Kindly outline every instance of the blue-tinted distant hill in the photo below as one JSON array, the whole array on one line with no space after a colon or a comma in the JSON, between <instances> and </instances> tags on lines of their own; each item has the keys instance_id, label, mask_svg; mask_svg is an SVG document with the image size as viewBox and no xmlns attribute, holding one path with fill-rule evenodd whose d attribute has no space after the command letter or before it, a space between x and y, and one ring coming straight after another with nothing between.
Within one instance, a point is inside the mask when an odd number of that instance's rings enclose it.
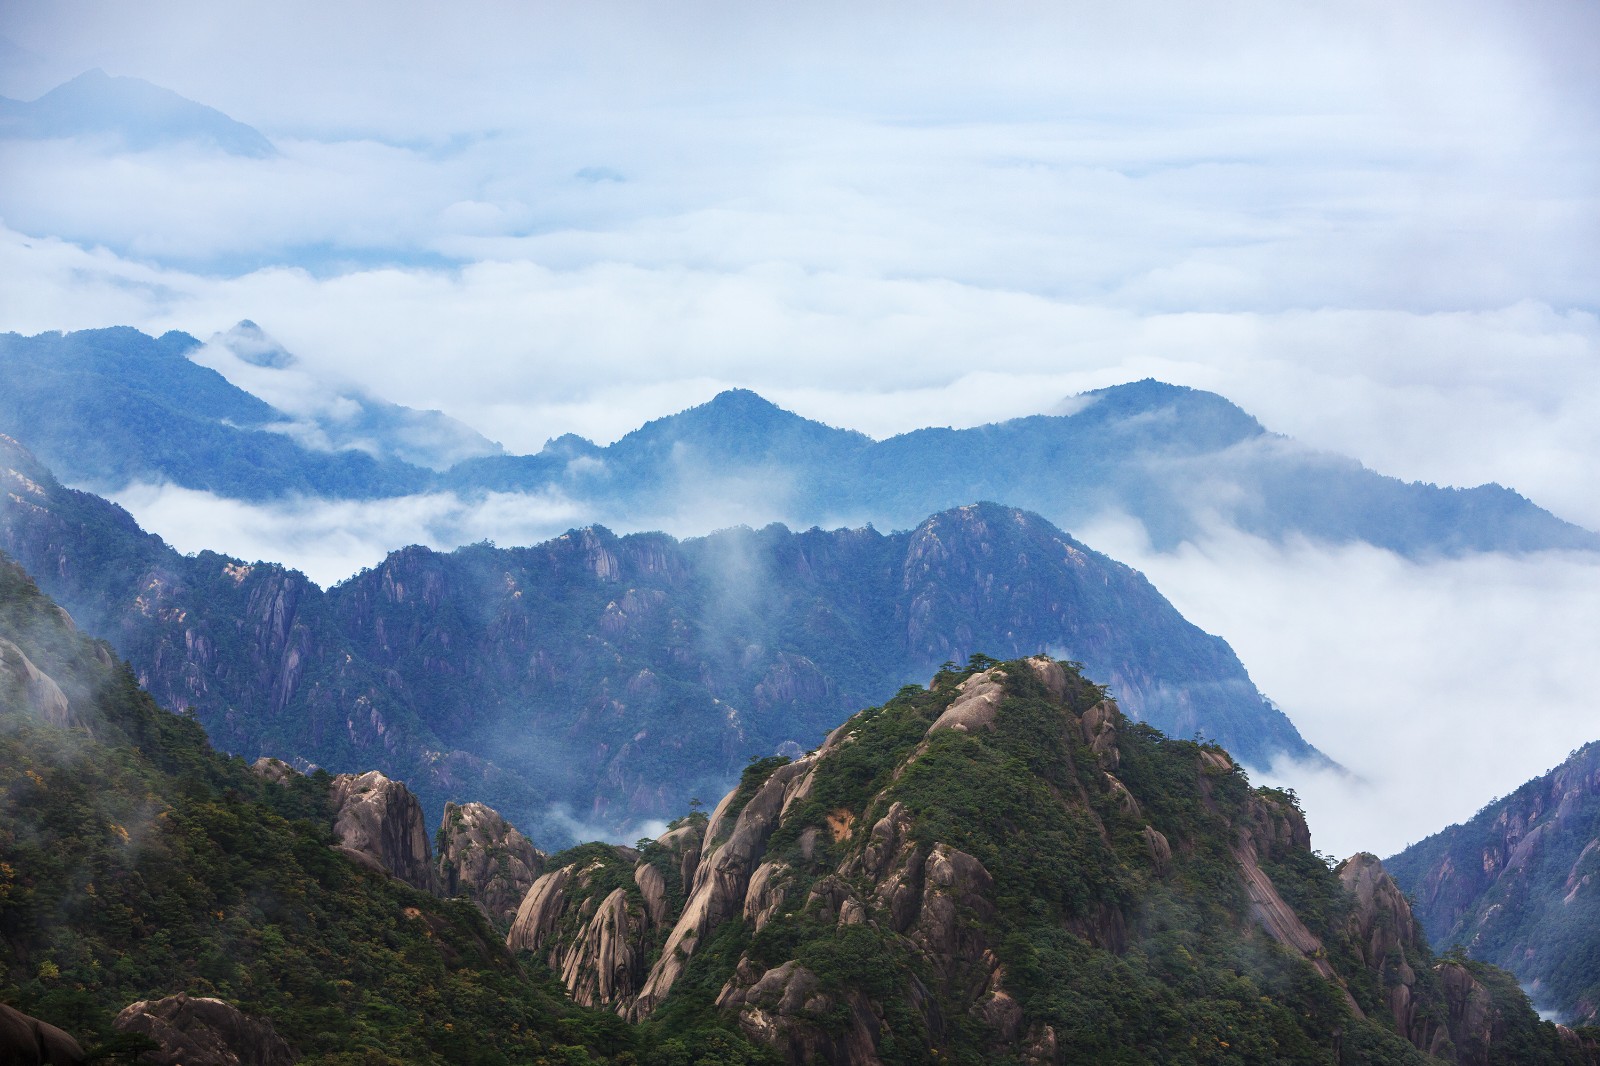
<instances>
[{"instance_id":1,"label":"blue-tinted distant hill","mask_svg":"<svg viewBox=\"0 0 1600 1066\"><path fill-rule=\"evenodd\" d=\"M114 77L97 68L82 74L29 102L0 97L0 137L24 139L85 138L108 140L114 148L137 151L179 144L196 144L229 154L255 158L269 158L278 154L272 143L258 131L213 108L189 100L172 91L135 77Z\"/></svg>"},{"instance_id":2,"label":"blue-tinted distant hill","mask_svg":"<svg viewBox=\"0 0 1600 1066\"><path fill-rule=\"evenodd\" d=\"M1238 406L1213 393L1144 380L1078 396L1071 414L1034 416L968 429L926 428L879 441L795 415L746 390L728 390L704 404L652 421L604 448L571 433L551 441L537 455L511 456L455 420L351 392L358 415L289 414L236 387L195 360L200 342L180 332L157 338L120 328L31 337L0 335L0 430L22 441L66 481L107 493L133 481L162 481L252 501L287 495L369 499L427 491L528 493L567 499L584 519L624 529L694 532L736 523L911 528L931 513L985 498L1032 510L1065 529L1077 528L1110 512L1142 522L1156 548L1167 551L1220 523L1272 540L1301 537L1328 543L1364 542L1414 557L1547 550L1600 550L1600 535L1563 521L1510 489L1492 484L1463 489L1405 482L1271 432ZM296 374L294 358L247 321L208 345L210 365L238 358L229 375L266 393L278 375Z\"/></svg>"},{"instance_id":3,"label":"blue-tinted distant hill","mask_svg":"<svg viewBox=\"0 0 1600 1066\"><path fill-rule=\"evenodd\" d=\"M1110 512L1126 513L1144 523L1156 548L1169 549L1200 534L1213 519L1270 539L1300 536L1337 543L1363 541L1413 556L1484 551L1522 552L1546 549L1600 549L1600 535L1567 523L1505 487L1445 488L1386 477L1342 456L1317 451L1265 430L1253 417L1219 395L1147 380L1087 393L1075 414L1034 416L965 430L925 428L880 441L794 416L748 391L735 390L674 416L653 421L603 449L570 435L552 442L537 457L487 457L461 464L440 479L454 490L533 491L550 488L591 503L597 515L617 524L664 526L695 501L737 501L746 514L801 525L869 521L898 529L929 513L975 499L994 499L1036 511L1066 529Z\"/></svg>"},{"instance_id":4,"label":"blue-tinted distant hill","mask_svg":"<svg viewBox=\"0 0 1600 1066\"><path fill-rule=\"evenodd\" d=\"M126 326L62 334L0 335L0 430L17 438L74 484L111 492L134 482L169 483L239 499L260 500L292 495L351 498L392 496L420 491L430 483L427 465L444 465L460 455L496 451L498 446L438 412L417 411L356 394L338 394L340 417L292 415L231 384L221 373L192 360L202 343L188 334L172 331L156 339ZM238 358L264 378L293 373L293 359L247 321L218 338L218 358Z\"/></svg>"}]
</instances>

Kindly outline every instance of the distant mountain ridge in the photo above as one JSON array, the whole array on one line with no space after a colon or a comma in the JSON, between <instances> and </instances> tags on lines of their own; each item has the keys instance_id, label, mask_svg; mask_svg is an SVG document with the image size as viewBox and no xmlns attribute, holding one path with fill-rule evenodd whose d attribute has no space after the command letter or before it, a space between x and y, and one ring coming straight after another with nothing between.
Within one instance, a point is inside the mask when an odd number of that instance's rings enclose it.
<instances>
[{"instance_id":1,"label":"distant mountain ridge","mask_svg":"<svg viewBox=\"0 0 1600 1066\"><path fill-rule=\"evenodd\" d=\"M589 521L629 530L707 528L707 524L912 527L929 514L984 498L1026 508L1067 529L1116 513L1139 520L1159 551L1198 539L1219 522L1270 540L1298 537L1329 543L1364 542L1416 558L1483 552L1600 549L1600 534L1563 521L1509 489L1491 484L1463 490L1401 481L1269 432L1252 416L1216 394L1144 379L1077 397L1072 414L1032 416L964 430L926 428L878 441L792 414L746 390L728 390L706 403L648 423L605 447L568 433L532 455L509 455L442 414L423 425L414 413L367 398L366 414L350 425L279 415L272 433L262 399L227 385L190 357L203 350L195 339L175 332L158 339L121 329L0 338L0 430L21 440L68 482L110 492L130 480L163 481L239 499L266 501L293 494L333 499L367 499L446 491L470 500L501 491L559 500ZM219 341L236 345L243 370L266 377L291 373L292 355L260 347L254 323L242 323Z\"/></svg>"},{"instance_id":2,"label":"distant mountain ridge","mask_svg":"<svg viewBox=\"0 0 1600 1066\"><path fill-rule=\"evenodd\" d=\"M77 484L112 492L133 482L167 482L235 498L257 500L296 495L351 499L401 495L424 490L432 473L422 465L434 454L486 453L499 448L446 415L409 409L361 395L327 396L324 403L343 400L341 417L295 416L236 386L214 368L194 361L205 346L198 339L175 330L155 339L125 326L63 334L0 334L0 420L49 465ZM293 357L276 350L255 324L244 321L208 348L213 362L235 357L263 380L290 372ZM321 437L325 447L307 447L310 437Z\"/></svg>"},{"instance_id":3,"label":"distant mountain ridge","mask_svg":"<svg viewBox=\"0 0 1600 1066\"><path fill-rule=\"evenodd\" d=\"M326 592L293 570L206 553L182 557L102 498L64 488L19 446L0 439L0 543L90 630L113 641L164 705L194 706L216 744L241 754L301 757L334 769L379 769L408 782L433 808L463 787L532 831L541 846L568 835L550 805L611 827L669 814L697 792L715 792L751 756L810 748L845 715L954 659L1047 651L1092 666L1130 713L1179 736L1204 732L1260 766L1282 757L1321 758L1253 684L1227 643L1192 626L1138 573L1088 549L1035 515L988 503L926 517L913 531L736 529L692 540L587 528L526 549L472 545L447 555L412 546Z\"/></svg>"},{"instance_id":4,"label":"distant mountain ridge","mask_svg":"<svg viewBox=\"0 0 1600 1066\"><path fill-rule=\"evenodd\" d=\"M110 138L123 148L136 151L177 144L196 144L229 154L259 159L275 157L278 150L262 133L214 108L190 100L174 92L136 77L113 77L96 68L63 83L32 102L0 98L0 137L35 139L97 137Z\"/></svg>"}]
</instances>

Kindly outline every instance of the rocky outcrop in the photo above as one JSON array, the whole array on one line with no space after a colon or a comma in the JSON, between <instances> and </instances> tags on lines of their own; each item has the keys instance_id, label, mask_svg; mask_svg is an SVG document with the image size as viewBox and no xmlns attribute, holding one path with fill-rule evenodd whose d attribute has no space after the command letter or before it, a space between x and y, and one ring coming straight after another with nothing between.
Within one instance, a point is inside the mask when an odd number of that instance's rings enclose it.
<instances>
[{"instance_id":1,"label":"rocky outcrop","mask_svg":"<svg viewBox=\"0 0 1600 1066\"><path fill-rule=\"evenodd\" d=\"M630 848L590 844L588 853L579 861L549 871L537 879L520 905L507 938L508 949L541 955L566 985L574 1000L584 1006L606 1006L624 1014L634 1002L648 973L648 952L663 933L667 902L665 875ZM641 885L656 884L659 877L659 897L652 903Z\"/></svg>"},{"instance_id":2,"label":"rocky outcrop","mask_svg":"<svg viewBox=\"0 0 1600 1066\"><path fill-rule=\"evenodd\" d=\"M1497 1018L1539 1024L1498 985L1466 984L1428 954L1391 879L1370 856L1356 856L1338 871L1351 900L1348 928L1298 914L1289 899L1337 900L1339 880L1311 856L1309 830L1292 794L1251 787L1240 767L1219 747L1167 740L1135 727L1071 666L1041 657L939 674L930 691L912 690L837 727L817 751L789 762L761 759L705 820L695 816L637 852L587 844L537 880L520 907L507 943L543 956L577 1001L639 1021L654 1014L688 982L703 996L708 973L723 981L714 1001L724 1020L791 1063L826 1062L854 1066L945 1055L1046 1066L1110 1051L1083 1013L1106 978L1114 992L1091 1008L1103 1015L1126 1010L1106 1031L1148 1024L1137 1002L1141 966L1121 962L1172 928L1211 944L1183 958L1199 974L1206 955L1233 959L1223 984L1247 975L1279 1019L1295 1019L1315 1045L1335 1047L1354 1028L1366 1042L1393 1042L1393 1030L1449 1062L1457 1022L1468 1045L1517 1046ZM1344 1000L1342 1030L1312 1032L1317 974ZM1184 1022L1150 1062L1183 1058L1192 1044L1192 1026Z\"/></svg>"},{"instance_id":3,"label":"rocky outcrop","mask_svg":"<svg viewBox=\"0 0 1600 1066\"><path fill-rule=\"evenodd\" d=\"M1455 1045L1457 1066L1489 1066L1492 1046L1496 1043L1498 1014L1491 994L1473 975L1465 965L1446 961L1435 968L1448 1010L1447 1025Z\"/></svg>"},{"instance_id":4,"label":"rocky outcrop","mask_svg":"<svg viewBox=\"0 0 1600 1066\"><path fill-rule=\"evenodd\" d=\"M1424 949L1420 931L1404 895L1376 857L1362 852L1342 862L1335 871L1354 905L1345 927L1362 963L1377 976L1385 1006L1398 1032L1420 1050L1439 1057L1451 1052L1450 1032L1444 1020L1428 1009L1425 992L1420 988L1416 969Z\"/></svg>"},{"instance_id":5,"label":"rocky outcrop","mask_svg":"<svg viewBox=\"0 0 1600 1066\"><path fill-rule=\"evenodd\" d=\"M82 1066L87 1060L83 1049L73 1037L57 1027L0 1003L0 1062L8 1066Z\"/></svg>"},{"instance_id":6,"label":"rocky outcrop","mask_svg":"<svg viewBox=\"0 0 1600 1066\"><path fill-rule=\"evenodd\" d=\"M68 700L56 681L38 669L16 644L0 636L0 699L17 704L46 724L59 728L66 728L74 723Z\"/></svg>"},{"instance_id":7,"label":"rocky outcrop","mask_svg":"<svg viewBox=\"0 0 1600 1066\"><path fill-rule=\"evenodd\" d=\"M344 774L334 777L330 790L330 801L335 813L334 831L338 841L337 848L352 859L389 874L423 891L434 891L436 886L421 803L405 786L374 770L358 775Z\"/></svg>"},{"instance_id":8,"label":"rocky outcrop","mask_svg":"<svg viewBox=\"0 0 1600 1066\"><path fill-rule=\"evenodd\" d=\"M157 1000L139 1001L122 1010L113 1023L120 1032L143 1034L159 1045L159 1051L147 1052L141 1060L161 1066L291 1066L298 1058L267 1021L244 1014L221 999L194 997L181 994Z\"/></svg>"},{"instance_id":9,"label":"rocky outcrop","mask_svg":"<svg viewBox=\"0 0 1600 1066\"><path fill-rule=\"evenodd\" d=\"M789 803L806 794L810 772L821 753L779 766L736 813L731 808L736 793L730 793L713 814L706 828L706 855L698 864L686 904L628 1015L635 1019L647 1016L666 995L684 970L687 961L706 934L725 919L742 914L750 880L767 841Z\"/></svg>"},{"instance_id":10,"label":"rocky outcrop","mask_svg":"<svg viewBox=\"0 0 1600 1066\"><path fill-rule=\"evenodd\" d=\"M286 783L299 775L299 771L289 764L276 758L264 756L257 759L251 766L252 771L264 780L277 784L282 784Z\"/></svg>"},{"instance_id":11,"label":"rocky outcrop","mask_svg":"<svg viewBox=\"0 0 1600 1066\"><path fill-rule=\"evenodd\" d=\"M445 807L438 835L437 883L440 893L447 897L464 896L474 901L493 922L500 923L502 928L514 918L524 898L543 869L546 856L495 811L482 803L472 802L459 805L450 801Z\"/></svg>"},{"instance_id":12,"label":"rocky outcrop","mask_svg":"<svg viewBox=\"0 0 1600 1066\"><path fill-rule=\"evenodd\" d=\"M741 1029L755 1041L778 1050L788 1062L853 1064L878 1063L877 1046L884 1025L866 998L858 994L832 995L823 990L817 976L793 960L763 972L745 959L717 1000L717 1006L738 1015Z\"/></svg>"}]
</instances>

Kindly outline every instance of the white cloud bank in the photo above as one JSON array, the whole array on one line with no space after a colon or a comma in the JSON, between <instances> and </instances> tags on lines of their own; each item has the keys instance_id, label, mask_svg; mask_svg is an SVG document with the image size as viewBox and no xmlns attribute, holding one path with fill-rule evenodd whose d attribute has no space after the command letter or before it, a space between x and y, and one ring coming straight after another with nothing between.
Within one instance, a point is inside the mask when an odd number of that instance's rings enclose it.
<instances>
[{"instance_id":1,"label":"white cloud bank","mask_svg":"<svg viewBox=\"0 0 1600 1066\"><path fill-rule=\"evenodd\" d=\"M1280 704L1310 741L1353 773L1350 778L1287 765L1268 778L1295 788L1307 807L1315 847L1340 858L1362 849L1386 855L1460 820L1562 761L1572 749L1600 737L1600 661L1600 558L1591 553L1540 553L1517 558L1490 554L1420 564L1362 544L1335 548L1303 543L1278 547L1233 531L1215 530L1202 542L1168 555L1151 551L1136 524L1109 520L1081 532L1090 543L1143 571L1190 621L1229 640L1261 690Z\"/></svg>"}]
</instances>

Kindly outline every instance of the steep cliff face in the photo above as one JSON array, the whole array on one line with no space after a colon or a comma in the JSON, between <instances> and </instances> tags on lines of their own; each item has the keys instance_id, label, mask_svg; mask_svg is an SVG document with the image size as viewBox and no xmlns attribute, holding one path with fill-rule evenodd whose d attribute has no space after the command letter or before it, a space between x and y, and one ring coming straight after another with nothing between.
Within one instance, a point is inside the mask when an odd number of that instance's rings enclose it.
<instances>
[{"instance_id":1,"label":"steep cliff face","mask_svg":"<svg viewBox=\"0 0 1600 1066\"><path fill-rule=\"evenodd\" d=\"M460 805L447 802L438 835L437 888L445 897L464 896L476 902L491 920L502 927L512 919L543 868L547 856L495 811L482 803L470 802Z\"/></svg>"},{"instance_id":2,"label":"steep cliff face","mask_svg":"<svg viewBox=\"0 0 1600 1066\"><path fill-rule=\"evenodd\" d=\"M1407 849L1384 863L1416 901L1417 916L1433 942L1462 945L1471 957L1503 966L1528 987L1536 1003L1579 1025L1600 1021L1600 745L1598 741L1576 751L1560 766L1483 809L1470 822L1449 828Z\"/></svg>"},{"instance_id":3,"label":"steep cliff face","mask_svg":"<svg viewBox=\"0 0 1600 1066\"><path fill-rule=\"evenodd\" d=\"M405 786L374 770L358 775L337 775L330 786L330 803L334 812L334 830L340 851L359 862L389 874L423 891L435 891L437 886L421 804Z\"/></svg>"},{"instance_id":4,"label":"steep cliff face","mask_svg":"<svg viewBox=\"0 0 1600 1066\"><path fill-rule=\"evenodd\" d=\"M940 673L929 690L912 689L845 722L812 754L756 761L703 824L685 823L639 853L593 844L556 858L524 902L508 943L543 956L577 997L670 1034L690 1011L706 1010L793 1062L872 1064L934 1057L980 1061L1188 1061L1198 1040L1227 1060L1230 1047L1247 1062L1419 1062L1417 1048L1455 1062L1456 1047L1553 1050L1549 1061L1587 1061L1511 992L1487 987L1481 972L1436 965L1392 882L1369 856L1353 859L1336 875L1311 853L1308 827L1289 794L1253 788L1222 749L1167 739L1128 719L1068 665L1037 658Z\"/></svg>"}]
</instances>

